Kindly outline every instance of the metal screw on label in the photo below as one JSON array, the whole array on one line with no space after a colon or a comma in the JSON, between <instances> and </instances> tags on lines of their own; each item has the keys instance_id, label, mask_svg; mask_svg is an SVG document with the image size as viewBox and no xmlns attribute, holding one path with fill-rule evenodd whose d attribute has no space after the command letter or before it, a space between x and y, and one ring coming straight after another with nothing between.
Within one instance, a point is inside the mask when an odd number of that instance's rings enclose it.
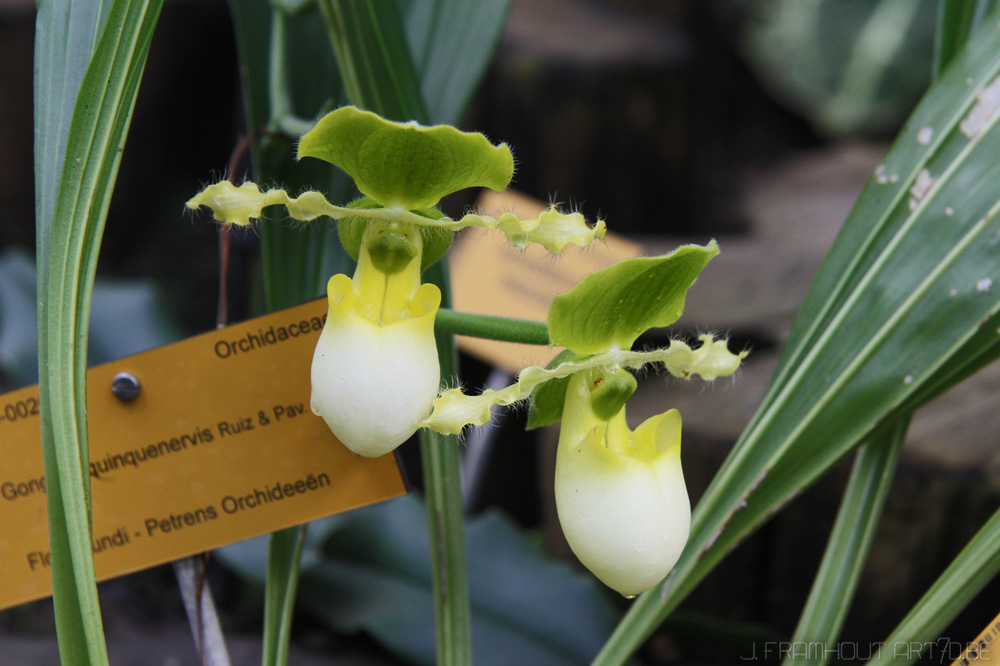
<instances>
[{"instance_id":1,"label":"metal screw on label","mask_svg":"<svg viewBox=\"0 0 1000 666\"><path fill-rule=\"evenodd\" d=\"M112 393L121 401L127 403L135 400L138 396L141 390L141 385L138 379L130 373L126 372L120 372L113 378L111 388Z\"/></svg>"}]
</instances>

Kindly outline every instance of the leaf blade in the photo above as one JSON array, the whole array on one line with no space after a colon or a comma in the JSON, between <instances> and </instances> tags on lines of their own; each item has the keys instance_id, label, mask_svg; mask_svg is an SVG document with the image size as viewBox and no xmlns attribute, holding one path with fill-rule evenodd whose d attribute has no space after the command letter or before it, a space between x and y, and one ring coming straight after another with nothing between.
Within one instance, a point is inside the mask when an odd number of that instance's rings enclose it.
<instances>
[{"instance_id":1,"label":"leaf blade","mask_svg":"<svg viewBox=\"0 0 1000 666\"><path fill-rule=\"evenodd\" d=\"M350 102L358 107L372 110L388 119L402 122L414 120L422 124L429 124L429 115L419 87L420 83L408 46L397 6L391 2L364 2L360 0L318 0Z\"/></svg>"},{"instance_id":2,"label":"leaf blade","mask_svg":"<svg viewBox=\"0 0 1000 666\"><path fill-rule=\"evenodd\" d=\"M897 423L891 423L872 436L858 451L847 487L809 596L791 640L795 644L821 645L822 649L817 652L810 650L804 660L801 656L796 660L821 665L829 662L857 587L892 480L909 423L907 418Z\"/></svg>"},{"instance_id":3,"label":"leaf blade","mask_svg":"<svg viewBox=\"0 0 1000 666\"><path fill-rule=\"evenodd\" d=\"M682 314L687 292L701 271L718 252L718 247L713 240L707 247L692 245L683 246L662 257L642 257L625 260L586 276L570 290L555 297L549 309L548 322L553 345L564 346L580 354L591 354L616 347L627 350L642 333L654 327L665 327L675 322Z\"/></svg>"},{"instance_id":4,"label":"leaf blade","mask_svg":"<svg viewBox=\"0 0 1000 666\"><path fill-rule=\"evenodd\" d=\"M416 0L409 3L405 10L407 35L416 68L421 74L421 92L427 106L430 119L436 123L456 125L461 121L473 93L484 75L501 36L512 4L511 0L484 0L480 2L468 2L464 0Z\"/></svg>"},{"instance_id":5,"label":"leaf blade","mask_svg":"<svg viewBox=\"0 0 1000 666\"><path fill-rule=\"evenodd\" d=\"M36 169L36 190L41 198L36 213L39 302L39 388L49 524L54 601L61 660L68 664L107 664L107 657L94 577L90 522L90 498L86 420L86 338L94 271L107 210L143 67L163 0L112 3L111 8L87 13L97 24L82 22L67 27L77 44L86 44L105 10L107 17L92 56L87 52L78 91L73 89L78 63L64 70L62 103L72 99L72 118L67 132L63 159L59 160L59 139L38 149L42 160ZM66 106L47 117L36 112L37 131L58 131ZM44 50L36 63L36 77L44 77L52 64ZM56 187L52 171L61 160L61 172ZM69 20L72 14L64 7L61 16Z\"/></svg>"},{"instance_id":6,"label":"leaf blade","mask_svg":"<svg viewBox=\"0 0 1000 666\"><path fill-rule=\"evenodd\" d=\"M916 645L919 641L924 650L933 643L957 616L1000 571L1000 511L997 511L981 528L916 604L885 641L884 645ZM892 657L879 655L868 663L899 665L915 663L919 658L921 650L895 651Z\"/></svg>"}]
</instances>

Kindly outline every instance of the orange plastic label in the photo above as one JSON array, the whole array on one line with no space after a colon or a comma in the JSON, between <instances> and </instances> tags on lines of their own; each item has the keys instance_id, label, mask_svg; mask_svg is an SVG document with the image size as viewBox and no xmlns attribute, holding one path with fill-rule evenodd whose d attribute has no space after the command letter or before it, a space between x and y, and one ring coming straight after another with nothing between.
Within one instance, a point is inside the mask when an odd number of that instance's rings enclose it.
<instances>
[{"instance_id":1,"label":"orange plastic label","mask_svg":"<svg viewBox=\"0 0 1000 666\"><path fill-rule=\"evenodd\" d=\"M502 234L469 229L462 233L449 255L454 308L459 311L546 321L549 306L556 295L568 290L589 273L602 269L618 261L642 255L642 246L609 232L603 242L596 242L586 249L567 246L557 258L536 244L521 251L511 247ZM457 342L464 351L515 374L528 365L544 365L558 353L557 349L458 336ZM546 204L509 190L501 194L485 189L476 207L488 215L510 210L524 219L534 217L547 208Z\"/></svg>"},{"instance_id":2,"label":"orange plastic label","mask_svg":"<svg viewBox=\"0 0 1000 666\"><path fill-rule=\"evenodd\" d=\"M341 446L324 422L309 411L312 352L326 316L326 299L318 300L90 369L87 373L95 565L98 579L105 579L406 493L406 488L394 456L366 460ZM0 609L50 595L51 589L44 472L40 442L38 387L29 387L0 397ZM112 380L123 371L135 376L142 388L134 402L123 402L111 393Z\"/></svg>"}]
</instances>

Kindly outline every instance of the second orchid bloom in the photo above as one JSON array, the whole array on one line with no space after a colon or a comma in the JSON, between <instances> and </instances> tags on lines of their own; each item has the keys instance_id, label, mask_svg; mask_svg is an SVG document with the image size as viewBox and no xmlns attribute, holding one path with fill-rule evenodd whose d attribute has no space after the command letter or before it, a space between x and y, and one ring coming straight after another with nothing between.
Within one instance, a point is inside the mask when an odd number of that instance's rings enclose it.
<instances>
[{"instance_id":1,"label":"second orchid bloom","mask_svg":"<svg viewBox=\"0 0 1000 666\"><path fill-rule=\"evenodd\" d=\"M339 220L338 231L345 249L359 263L353 278L336 274L328 282L329 314L312 363L312 411L326 421L335 435L353 452L370 457L386 454L410 437L429 414L441 381L433 328L442 295L437 287L419 282L421 273L446 253L455 231L468 227L499 230L518 249L536 242L555 254L570 244L584 247L603 237L605 226L600 220L591 228L579 213L564 214L552 209L526 221L509 212L494 217L470 213L455 221L433 208L443 196L470 187L506 188L514 173L513 157L506 144L492 145L482 134L462 132L450 126L423 127L415 123L394 123L353 107L342 107L321 118L299 142L298 158L318 158L345 170L365 196L346 206L333 205L320 193L312 190L291 198L283 189L262 190L253 182L236 185L224 180L207 187L187 203L189 208L210 207L216 219L230 225L247 226L268 206L283 205L291 218L307 222L325 216Z\"/></svg>"},{"instance_id":2,"label":"second orchid bloom","mask_svg":"<svg viewBox=\"0 0 1000 666\"><path fill-rule=\"evenodd\" d=\"M714 242L706 246L684 246L667 255L626 260L586 276L575 288L556 297L549 310L548 327L551 342L568 347L547 368L525 367L514 384L502 390L467 396L458 389L447 390L435 401L434 412L422 424L445 432L458 432L467 424L484 425L489 419L491 405L508 405L531 397L528 428L561 422L555 474L555 496L560 525L576 557L605 584L630 598L659 583L677 563L689 536L691 511L680 461L681 419L677 410L670 410L646 420L633 433L626 424L625 405L637 385L630 371L660 364L675 377L687 379L697 375L708 381L735 373L746 353L731 354L725 341L703 334L696 349L679 340L671 340L669 347L647 351L630 351L635 340L649 328L667 326L680 318L688 289L718 250Z\"/></svg>"}]
</instances>

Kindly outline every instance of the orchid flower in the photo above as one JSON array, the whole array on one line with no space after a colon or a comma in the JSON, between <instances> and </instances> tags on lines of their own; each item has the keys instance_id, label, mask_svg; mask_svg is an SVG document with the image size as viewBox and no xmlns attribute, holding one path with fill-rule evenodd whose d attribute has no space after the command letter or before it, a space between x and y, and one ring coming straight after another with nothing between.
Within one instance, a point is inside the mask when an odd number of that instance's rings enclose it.
<instances>
[{"instance_id":1,"label":"orchid flower","mask_svg":"<svg viewBox=\"0 0 1000 666\"><path fill-rule=\"evenodd\" d=\"M665 577L678 560L688 538L691 512L680 462L681 415L673 409L647 420L632 433L625 422L625 404L637 386L630 371L661 364L671 375L686 380L696 375L708 381L735 373L747 352L730 353L726 340L705 334L696 348L672 339L668 347L644 351L630 350L636 339L650 328L672 325L682 314L687 292L703 268L719 251L714 241L707 246L684 246L664 256L629 259L588 275L569 291L556 297L549 310L548 327L551 343L567 347L545 368L533 366L523 369L514 385L469 396L458 389L445 390L435 401L433 412L421 424L442 432L458 433L467 425L485 425L490 419L492 405L508 405L531 398L528 428L562 422L555 471L555 497L559 519L570 546L581 562L603 582L629 598L649 589Z\"/></svg>"},{"instance_id":2,"label":"orchid flower","mask_svg":"<svg viewBox=\"0 0 1000 666\"><path fill-rule=\"evenodd\" d=\"M550 208L535 219L522 220L510 212L494 217L470 213L455 221L433 208L443 196L471 186L503 190L513 176L513 158L506 144L492 145L482 134L462 132L450 126L423 127L415 123L394 123L353 107L343 107L324 116L300 141L298 155L325 160L347 172L365 197L345 206L332 205L320 192L308 191L294 198L281 189L262 190L252 181L237 186L226 180L207 187L186 204L190 209L208 205L218 221L241 227L260 217L265 206L283 205L294 220L311 221L324 216L339 220L338 231L346 251L359 262L354 276L334 275L328 282L329 314L313 356L311 410L323 418L336 436L355 453L370 457L386 454L410 437L430 413L441 381L433 328L442 293L436 286L419 282L421 273L446 253L454 232L467 226L501 230L518 249L536 242L555 254L571 244L583 247L604 236L605 226L600 219L592 229L579 213L564 214Z\"/></svg>"},{"instance_id":3,"label":"orchid flower","mask_svg":"<svg viewBox=\"0 0 1000 666\"><path fill-rule=\"evenodd\" d=\"M329 314L314 353L311 373L312 393L310 402L313 413L322 417L339 440L353 452L368 457L380 456L396 448L416 431L420 422L430 412L441 378L434 332L434 318L442 300L438 286L420 283L421 234L415 230L388 229L374 224L367 229L353 280L344 274L333 275L328 284Z\"/></svg>"}]
</instances>

